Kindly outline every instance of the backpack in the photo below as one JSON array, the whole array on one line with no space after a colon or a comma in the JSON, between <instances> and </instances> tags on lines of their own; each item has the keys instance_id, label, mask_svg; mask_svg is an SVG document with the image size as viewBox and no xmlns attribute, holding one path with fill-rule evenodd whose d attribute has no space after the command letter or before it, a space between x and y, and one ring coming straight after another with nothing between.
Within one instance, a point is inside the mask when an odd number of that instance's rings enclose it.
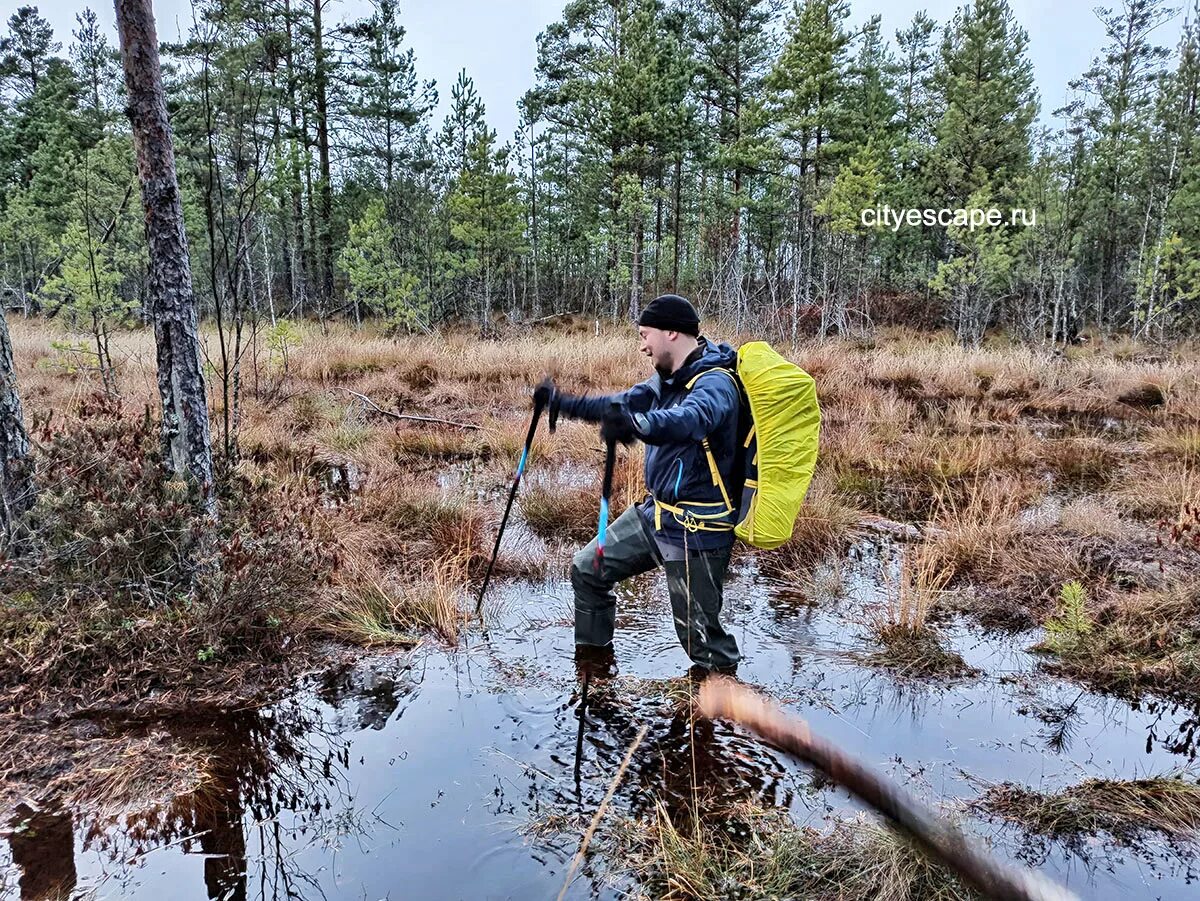
<instances>
[{"instance_id":1,"label":"backpack","mask_svg":"<svg viewBox=\"0 0 1200 901\"><path fill-rule=\"evenodd\" d=\"M745 455L745 478L734 535L752 546L772 550L791 538L799 510L812 478L817 457L821 415L813 377L781 356L763 340L743 344L738 351L736 374L720 369L735 378L747 400L752 421L743 444ZM715 482L720 486L723 496L728 497L706 438L704 446Z\"/></svg>"}]
</instances>

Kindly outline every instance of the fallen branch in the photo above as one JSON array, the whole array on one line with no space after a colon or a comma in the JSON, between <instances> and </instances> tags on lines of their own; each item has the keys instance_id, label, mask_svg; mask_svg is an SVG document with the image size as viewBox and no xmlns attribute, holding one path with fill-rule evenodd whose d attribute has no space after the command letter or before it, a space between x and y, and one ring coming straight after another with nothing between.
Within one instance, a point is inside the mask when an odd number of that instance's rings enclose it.
<instances>
[{"instance_id":1,"label":"fallen branch","mask_svg":"<svg viewBox=\"0 0 1200 901\"><path fill-rule=\"evenodd\" d=\"M360 399L363 403L379 413L395 420L406 420L442 424L465 429L482 430L481 426L468 423L462 423L439 418L399 413L383 409L366 395L360 393L344 387L338 388Z\"/></svg>"},{"instance_id":2,"label":"fallen branch","mask_svg":"<svg viewBox=\"0 0 1200 901\"><path fill-rule=\"evenodd\" d=\"M911 837L929 855L944 864L987 897L1001 901L1068 901L1076 896L1036 872L1003 864L969 840L962 832L880 774L820 736L813 735L805 721L787 714L776 704L732 680L717 677L706 680L700 688L699 703L704 714L711 718L727 718L746 726L764 740L813 765L838 784L888 818L898 828Z\"/></svg>"}]
</instances>

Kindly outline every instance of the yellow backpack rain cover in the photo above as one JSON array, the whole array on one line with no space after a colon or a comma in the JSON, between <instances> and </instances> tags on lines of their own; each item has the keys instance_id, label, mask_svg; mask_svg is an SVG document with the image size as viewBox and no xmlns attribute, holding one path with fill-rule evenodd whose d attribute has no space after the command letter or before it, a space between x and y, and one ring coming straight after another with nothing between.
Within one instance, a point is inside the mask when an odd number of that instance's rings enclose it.
<instances>
[{"instance_id":1,"label":"yellow backpack rain cover","mask_svg":"<svg viewBox=\"0 0 1200 901\"><path fill-rule=\"evenodd\" d=\"M748 398L753 421L745 442L747 450L747 474L735 535L753 546L766 549L778 547L791 537L800 508L812 478L816 462L821 418L814 380L810 375L781 356L764 341L743 344L738 351L737 372Z\"/></svg>"}]
</instances>

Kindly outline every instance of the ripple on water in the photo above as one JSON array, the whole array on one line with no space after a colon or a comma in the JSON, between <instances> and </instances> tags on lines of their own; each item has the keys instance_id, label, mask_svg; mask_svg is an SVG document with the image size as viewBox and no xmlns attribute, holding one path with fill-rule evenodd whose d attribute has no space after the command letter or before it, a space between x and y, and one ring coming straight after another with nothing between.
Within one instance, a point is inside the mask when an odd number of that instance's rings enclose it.
<instances>
[{"instance_id":1,"label":"ripple on water","mask_svg":"<svg viewBox=\"0 0 1200 901\"><path fill-rule=\"evenodd\" d=\"M724 723L697 722L684 701L687 658L677 645L661 576L649 576L622 590L616 647L618 678L591 685L584 717L574 665L569 583L497 584L487 637L472 631L461 649L426 647L413 656L370 658L312 679L280 705L177 732L178 742L203 751L210 763L208 789L160 810L102 821L78 811L45 811L43 821L11 824L0 847L0 885L48 873L100 898L233 898L478 897L482 886L500 897L551 897L557 893L584 824L591 818L627 748L643 725L651 727L614 799L614 814L645 815L656 799L681 808L700 798L710 814L748 800L790 808L798 823L856 809L849 800L790 759ZM940 624L947 642L984 675L948 683L912 681L862 665L864 609L882 597L884 568L896 565L877 545L863 544L839 564L843 592L814 606L772 592L748 558L728 582L725 621L746 654L739 677L768 689L840 746L870 761L925 798L961 805L989 782L1012 781L1049 791L1095 776L1125 778L1170 771L1195 759L1196 708L1154 698L1131 704L1042 673L1026 649L1037 636L985 634L964 620ZM1075 851L963 813L967 826L993 841L1004 856L1028 859L1093 898L1182 897L1195 874L1189 858L1162 842L1121 849L1100 844ZM619 897L622 883L603 881L600 868L585 869L574 896ZM561 827L530 835L530 824Z\"/></svg>"}]
</instances>

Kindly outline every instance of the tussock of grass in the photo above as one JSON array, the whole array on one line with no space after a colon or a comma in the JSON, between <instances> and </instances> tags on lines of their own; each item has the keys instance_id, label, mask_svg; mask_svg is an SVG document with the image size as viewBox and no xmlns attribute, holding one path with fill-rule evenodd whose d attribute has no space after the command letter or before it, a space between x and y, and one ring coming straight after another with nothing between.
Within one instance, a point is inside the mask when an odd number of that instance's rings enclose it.
<instances>
[{"instance_id":1,"label":"tussock of grass","mask_svg":"<svg viewBox=\"0 0 1200 901\"><path fill-rule=\"evenodd\" d=\"M922 546L903 555L898 583L886 585L888 600L872 611L871 630L881 647L870 654L868 659L875 663L898 671L900 675L925 677L940 676L951 677L965 675L971 672L960 654L943 647L939 636L928 620L950 575L947 571L938 568L938 559Z\"/></svg>"},{"instance_id":2,"label":"tussock of grass","mask_svg":"<svg viewBox=\"0 0 1200 901\"><path fill-rule=\"evenodd\" d=\"M867 657L873 663L895 671L898 675L925 678L941 677L952 678L969 675L975 672L958 653L944 647L937 633L929 626L916 630L890 624L875 628L874 633L881 646Z\"/></svg>"},{"instance_id":3,"label":"tussock of grass","mask_svg":"<svg viewBox=\"0 0 1200 901\"><path fill-rule=\"evenodd\" d=\"M483 441L475 431L457 428L432 425L409 426L397 425L388 443L397 461L464 458L479 454L483 448Z\"/></svg>"},{"instance_id":4,"label":"tussock of grass","mask_svg":"<svg viewBox=\"0 0 1200 901\"><path fill-rule=\"evenodd\" d=\"M535 484L528 487L520 496L521 508L529 527L535 534L548 538L567 538L584 541L589 540L596 533L599 504L599 488L576 488L552 485Z\"/></svg>"},{"instance_id":5,"label":"tussock of grass","mask_svg":"<svg viewBox=\"0 0 1200 901\"><path fill-rule=\"evenodd\" d=\"M468 613L465 598L465 575L462 560L445 560L428 567L421 580L394 585L368 580L356 590L341 589L330 603L326 623L328 630L337 637L370 646L410 645L417 642L416 634L422 631L433 631L451 645L457 642L459 630Z\"/></svg>"},{"instance_id":6,"label":"tussock of grass","mask_svg":"<svg viewBox=\"0 0 1200 901\"><path fill-rule=\"evenodd\" d=\"M1101 439L1093 437L1073 437L1042 442L1041 449L1041 462L1053 472L1060 483L1069 486L1101 487L1109 482L1114 476L1121 459L1121 454Z\"/></svg>"},{"instance_id":7,"label":"tussock of grass","mask_svg":"<svg viewBox=\"0 0 1200 901\"><path fill-rule=\"evenodd\" d=\"M1097 496L1084 496L1072 500L1063 507L1060 517L1060 523L1063 528L1080 536L1107 539L1118 539L1128 534L1128 528L1121 518L1115 502L1108 498Z\"/></svg>"},{"instance_id":8,"label":"tussock of grass","mask_svg":"<svg viewBox=\"0 0 1200 901\"><path fill-rule=\"evenodd\" d=\"M1122 510L1142 519L1175 518L1187 503L1196 504L1200 499L1200 470L1186 462L1175 465L1160 465L1140 467L1123 475L1113 492Z\"/></svg>"},{"instance_id":9,"label":"tussock of grass","mask_svg":"<svg viewBox=\"0 0 1200 901\"><path fill-rule=\"evenodd\" d=\"M1122 838L1132 838L1145 831L1154 830L1176 837L1193 837L1200 828L1200 786L1178 774L1128 781L1100 779L1091 779L1055 794L1044 794L1009 783L992 786L974 803L976 807L1040 833L1060 837L1107 832Z\"/></svg>"},{"instance_id":10,"label":"tussock of grass","mask_svg":"<svg viewBox=\"0 0 1200 901\"><path fill-rule=\"evenodd\" d=\"M715 901L733 898L802 898L847 901L902 901L913 898L955 901L976 897L949 872L933 863L894 832L865 817L837 821L828 832L794 825L786 813L744 805L720 823L676 822L661 802L648 824L625 822L619 836L623 859L654 898Z\"/></svg>"},{"instance_id":11,"label":"tussock of grass","mask_svg":"<svg viewBox=\"0 0 1200 901\"><path fill-rule=\"evenodd\" d=\"M1200 465L1200 427L1192 425L1178 428L1160 427L1151 430L1147 438L1150 447L1159 454L1175 457L1194 466Z\"/></svg>"},{"instance_id":12,"label":"tussock of grass","mask_svg":"<svg viewBox=\"0 0 1200 901\"><path fill-rule=\"evenodd\" d=\"M1006 551L1014 545L1022 530L1019 520L1022 491L1012 478L977 477L968 489L966 502L960 502L948 491L940 499L941 513L935 520L937 539L929 545L926 560L933 570L949 574L949 579L966 574L984 577L1009 564Z\"/></svg>"}]
</instances>

